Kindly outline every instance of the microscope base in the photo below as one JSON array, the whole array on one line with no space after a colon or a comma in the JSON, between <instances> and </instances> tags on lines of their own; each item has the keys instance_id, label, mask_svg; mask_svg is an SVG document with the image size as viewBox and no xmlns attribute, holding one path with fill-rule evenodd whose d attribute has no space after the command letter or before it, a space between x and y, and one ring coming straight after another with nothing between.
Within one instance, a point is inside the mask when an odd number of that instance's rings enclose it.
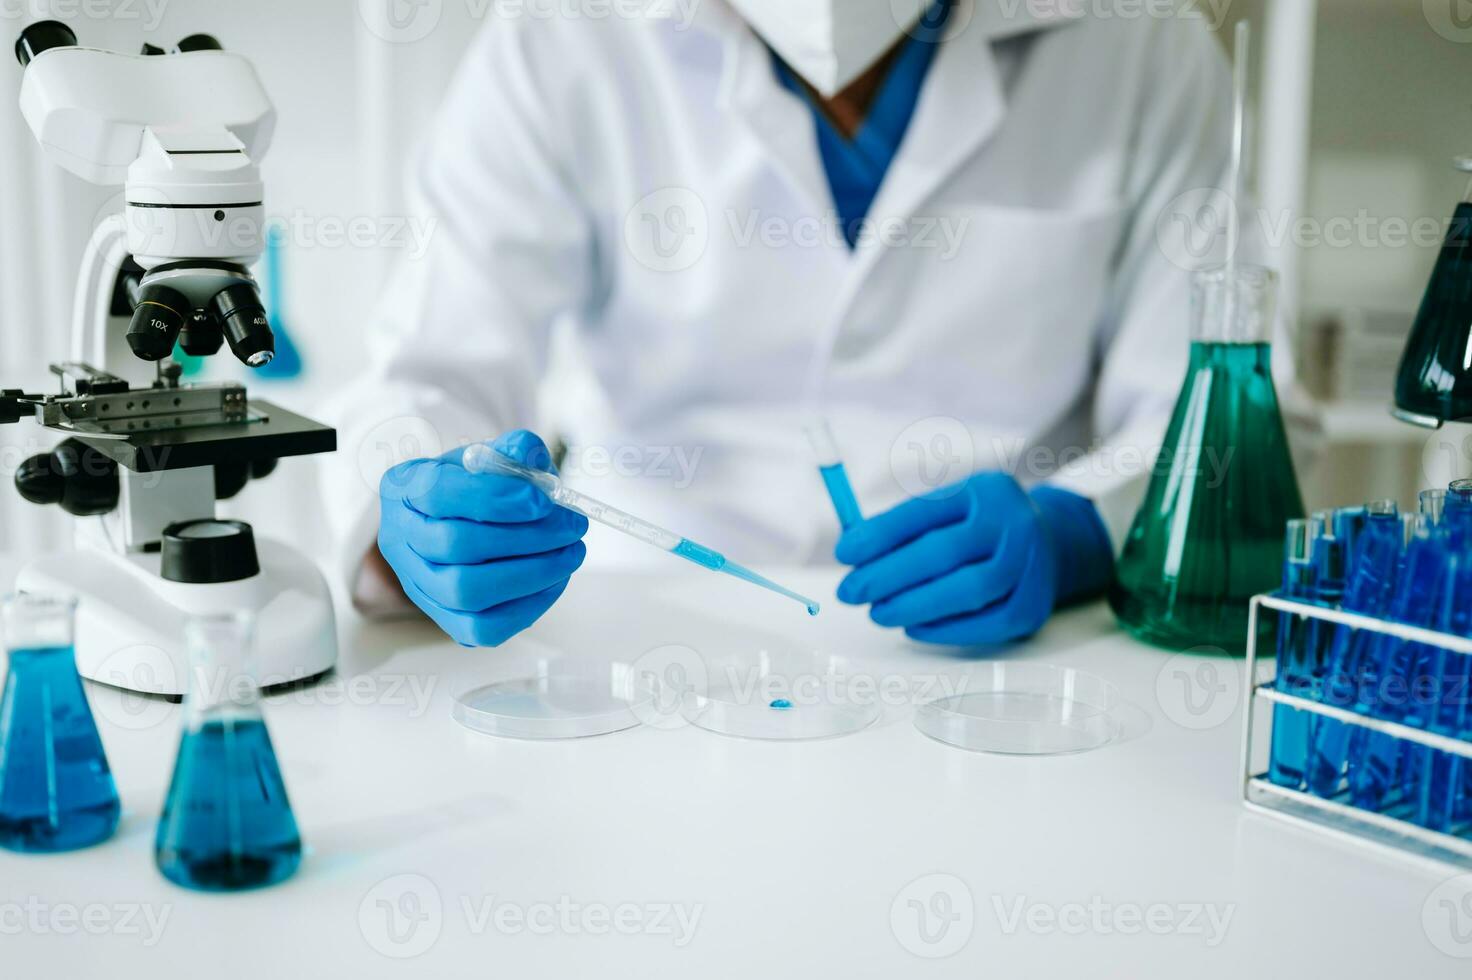
<instances>
[{"instance_id":1,"label":"microscope base","mask_svg":"<svg viewBox=\"0 0 1472 980\"><path fill-rule=\"evenodd\" d=\"M262 572L249 579L233 583L198 585L174 583L160 578L158 554L120 555L83 544L76 552L44 557L27 566L17 578L16 589L29 592L71 594L78 598L76 657L79 674L91 680L134 692L174 696L186 694L190 683L183 637L185 619L190 615L248 610L256 615L255 681L264 688L320 675L335 666L337 651L335 617L326 581L311 561L285 544L260 537L256 542Z\"/></svg>"}]
</instances>

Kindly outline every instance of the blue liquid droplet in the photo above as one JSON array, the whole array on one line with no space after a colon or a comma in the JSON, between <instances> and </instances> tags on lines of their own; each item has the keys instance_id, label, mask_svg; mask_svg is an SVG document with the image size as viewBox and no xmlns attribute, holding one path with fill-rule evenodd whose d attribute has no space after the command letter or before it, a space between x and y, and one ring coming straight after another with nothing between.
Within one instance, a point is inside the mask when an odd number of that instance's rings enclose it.
<instances>
[{"instance_id":1,"label":"blue liquid droplet","mask_svg":"<svg viewBox=\"0 0 1472 980\"><path fill-rule=\"evenodd\" d=\"M777 710L787 710L792 708L792 701L785 699L776 699L770 702L770 707Z\"/></svg>"},{"instance_id":2,"label":"blue liquid droplet","mask_svg":"<svg viewBox=\"0 0 1472 980\"><path fill-rule=\"evenodd\" d=\"M819 614L820 606L816 603L807 605L807 611L810 616L815 617Z\"/></svg>"}]
</instances>

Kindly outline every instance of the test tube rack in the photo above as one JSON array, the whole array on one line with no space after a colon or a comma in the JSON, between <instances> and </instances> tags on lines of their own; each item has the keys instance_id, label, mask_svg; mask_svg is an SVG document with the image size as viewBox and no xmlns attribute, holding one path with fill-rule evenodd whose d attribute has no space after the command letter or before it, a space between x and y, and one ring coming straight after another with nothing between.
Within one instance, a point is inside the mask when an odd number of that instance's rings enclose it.
<instances>
[{"instance_id":1,"label":"test tube rack","mask_svg":"<svg viewBox=\"0 0 1472 980\"><path fill-rule=\"evenodd\" d=\"M1262 678L1263 664L1273 665L1274 657L1259 658L1259 625L1266 610L1277 617L1290 615L1390 636L1472 657L1472 641L1466 638L1283 598L1277 593L1256 596L1251 602L1245 675L1251 692L1246 701L1239 774L1244 805L1251 810L1311 831L1408 860L1461 870L1472 869L1472 827L1460 827L1458 833L1442 833L1419 825L1396 814L1364 810L1351 805L1347 788L1330 798L1318 796L1305 789L1291 789L1272 782L1260 762L1268 758L1275 705L1279 704L1393 737L1401 744L1420 745L1472 760L1472 741L1450 737L1276 689L1274 671Z\"/></svg>"}]
</instances>

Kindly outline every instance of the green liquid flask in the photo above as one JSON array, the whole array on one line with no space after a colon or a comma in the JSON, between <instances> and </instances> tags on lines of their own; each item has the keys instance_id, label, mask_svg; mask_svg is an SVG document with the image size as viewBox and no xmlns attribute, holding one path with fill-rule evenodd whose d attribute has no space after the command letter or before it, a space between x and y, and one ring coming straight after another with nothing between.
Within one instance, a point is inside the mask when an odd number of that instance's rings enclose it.
<instances>
[{"instance_id":1,"label":"green liquid flask","mask_svg":"<svg viewBox=\"0 0 1472 980\"><path fill-rule=\"evenodd\" d=\"M1271 373L1271 347L1277 284L1275 272L1260 267L1240 266L1230 274L1222 267L1196 273L1192 293L1192 339L1189 368L1145 499L1128 536L1110 593L1110 604L1122 626L1141 641L1171 649L1214 647L1235 655L1245 652L1250 598L1279 587L1285 522L1305 516Z\"/></svg>"}]
</instances>

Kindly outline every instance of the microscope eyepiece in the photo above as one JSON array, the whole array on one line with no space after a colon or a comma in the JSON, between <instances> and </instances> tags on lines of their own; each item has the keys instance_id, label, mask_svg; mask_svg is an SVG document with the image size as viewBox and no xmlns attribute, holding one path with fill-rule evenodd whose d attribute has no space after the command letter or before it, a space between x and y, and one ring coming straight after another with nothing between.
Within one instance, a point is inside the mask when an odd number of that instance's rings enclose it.
<instances>
[{"instance_id":1,"label":"microscope eyepiece","mask_svg":"<svg viewBox=\"0 0 1472 980\"><path fill-rule=\"evenodd\" d=\"M192 320L193 307L187 298L177 290L162 284L143 285L138 289L137 301L126 337L128 344L135 355L144 361L157 361L170 356L181 330Z\"/></svg>"},{"instance_id":2,"label":"microscope eyepiece","mask_svg":"<svg viewBox=\"0 0 1472 980\"><path fill-rule=\"evenodd\" d=\"M218 319L226 341L237 358L251 368L264 367L274 356L274 336L255 286L247 282L240 282L222 288L210 301L210 312Z\"/></svg>"},{"instance_id":3,"label":"microscope eyepiece","mask_svg":"<svg viewBox=\"0 0 1472 980\"><path fill-rule=\"evenodd\" d=\"M22 67L27 66L35 56L50 48L76 46L78 42L75 34L66 24L55 20L44 20L32 24L23 29L15 44L15 53Z\"/></svg>"}]
</instances>

